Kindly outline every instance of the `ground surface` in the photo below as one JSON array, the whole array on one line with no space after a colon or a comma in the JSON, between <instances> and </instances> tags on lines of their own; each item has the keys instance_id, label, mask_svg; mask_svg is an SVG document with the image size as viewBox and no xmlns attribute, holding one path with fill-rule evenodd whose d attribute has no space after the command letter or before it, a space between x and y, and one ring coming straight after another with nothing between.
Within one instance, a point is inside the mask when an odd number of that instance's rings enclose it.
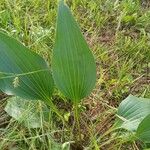
<instances>
[{"instance_id":1,"label":"ground surface","mask_svg":"<svg viewBox=\"0 0 150 150\"><path fill-rule=\"evenodd\" d=\"M82 145L87 149L91 150L93 146L106 150L137 150L141 149L139 143L133 142L129 143L121 139L113 139L112 135L107 135L103 140L99 137L105 134L109 128L113 125L114 119L114 114L118 105L124 98L130 94L150 98L150 20L150 11L149 2L144 0L141 2L134 0L81 0L67 0L68 5L70 6L75 17L81 27L82 31L92 50L97 64L97 83L96 87L90 96L83 101L84 109L81 119L81 126L83 137ZM56 20L57 2L53 0L0 0L0 30L6 32L20 41L25 45L42 56L48 61L51 62L51 54L54 43L55 26ZM34 130L26 128L22 125L13 119L8 120L8 116L4 113L3 109L5 104L4 97L0 94L0 102L4 104L0 108L0 149L5 150L10 150L14 149L21 150L49 150L51 145L58 145L53 142L62 143L65 141L72 141L74 136L69 133L65 136L61 134L58 124L53 123L53 119L49 124L44 124L42 129L36 129ZM66 106L57 95L56 102L59 107L67 111L70 110L70 106ZM80 146L72 146L72 150L80 149ZM57 131L56 134L52 134L52 131ZM72 121L70 121L71 126Z\"/></svg>"}]
</instances>

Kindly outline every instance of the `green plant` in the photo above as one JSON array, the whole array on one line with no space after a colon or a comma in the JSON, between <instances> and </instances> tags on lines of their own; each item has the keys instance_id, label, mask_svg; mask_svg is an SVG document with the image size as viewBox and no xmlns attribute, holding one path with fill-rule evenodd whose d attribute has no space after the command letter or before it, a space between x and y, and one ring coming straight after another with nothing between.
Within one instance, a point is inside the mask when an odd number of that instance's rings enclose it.
<instances>
[{"instance_id":1,"label":"green plant","mask_svg":"<svg viewBox=\"0 0 150 150\"><path fill-rule=\"evenodd\" d=\"M144 98L138 98L134 96L130 95L123 101L122 101L118 108L117 117L116 123L115 124L113 128L118 130L119 129L124 129L126 133L131 134L132 134L132 138L131 139L129 138L128 140L138 140L138 139L146 143L150 143L150 125L149 127L150 119L150 99ZM121 132L124 133L124 131Z\"/></svg>"},{"instance_id":2,"label":"green plant","mask_svg":"<svg viewBox=\"0 0 150 150\"><path fill-rule=\"evenodd\" d=\"M56 35L56 39L52 60L52 71L55 83L59 90L68 98L73 102L76 121L79 129L80 131L79 118L78 105L81 99L85 98L84 97L89 95L95 84L96 78L96 67L95 63L94 58L85 40L84 39L78 26L71 14L70 11L63 1L61 1L59 7L58 13L57 28Z\"/></svg>"},{"instance_id":3,"label":"green plant","mask_svg":"<svg viewBox=\"0 0 150 150\"><path fill-rule=\"evenodd\" d=\"M77 124L80 133L79 116L78 105L84 97L89 95L95 84L96 78L96 67L95 63L94 58L80 30L69 9L62 0L59 3L58 16L57 23L56 40L53 54L52 63L52 71L53 77L52 79L50 68L45 61L45 60L38 55L28 49L14 39L9 37L1 32L0 35L0 72L0 89L4 92L10 95L15 95L21 97L25 99L37 100L41 100L47 103L58 116L63 120L62 116L53 103L51 99L54 87L53 82L53 78L58 89L69 99L73 102L74 106L74 114Z\"/></svg>"},{"instance_id":4,"label":"green plant","mask_svg":"<svg viewBox=\"0 0 150 150\"><path fill-rule=\"evenodd\" d=\"M74 1L72 4L77 18L80 14L79 20L81 18L82 26L91 46L96 54L97 62L101 64L99 73L100 73L99 83L101 86L100 94L96 95L101 97L103 105L111 98L118 100L128 93L130 89L129 86L139 80L143 74L144 69L140 65L147 56L146 50L149 50L148 45L148 41L147 39L149 36L145 34L143 39L143 32L135 33L133 29L128 31L128 26L123 30L119 27L117 39L115 39L113 31L117 22L116 18L121 13L120 21L126 24L132 22L132 15L137 13L137 9L130 13L131 9L134 5L129 5L131 1L122 2L116 1L115 3L109 0L107 1L92 1L88 2L85 0L80 1ZM11 2L3 0L2 4L0 8L5 8L6 10L0 12L0 21L1 27L15 37L19 37L19 40L23 42L37 52L47 57L47 53L46 49L51 49L51 45L53 45L53 26L55 11L55 1L52 2L48 1L43 4L41 0L32 0L27 5L25 1L19 1ZM11 86L20 88L21 79L27 79L25 83L30 83L34 87L30 79L34 79L35 74L43 73L44 75L39 77L38 79L43 79L42 84L36 83L38 85L37 91L30 90L26 96L33 96L34 94L41 97L39 93L43 92L44 89L43 82L47 84L44 73L51 71L48 65L43 69L42 66L38 72L33 72L29 70L20 73L6 74L3 72L1 80L9 78ZM93 149L93 143L98 150L100 145L101 146L105 145L105 143L111 141L111 138L105 142L100 143L102 134L99 137L99 132L95 132L94 130L99 122L103 122L103 118L99 117L96 122L92 123L92 130L89 139L90 147L88 144L89 149ZM20 125L15 122L16 128L11 122L10 128L4 130L4 134L6 135L2 141L3 144L12 142L6 139L13 139L20 141L23 135L24 127L21 131L15 130ZM32 145L30 149L35 149L36 143L33 136L39 137L39 141L49 132L50 128L45 134L42 130L42 137L40 131L36 133L36 135L31 132L29 134L29 138L24 137L24 141L28 141L28 146ZM44 101L50 106L54 106L53 111L57 112L59 116L63 119L60 112L52 102L54 101L50 99L51 95L46 98L40 99ZM145 96L147 96L149 91L148 88L143 91L139 90L138 94ZM105 116L105 113L112 114L112 106L110 103L109 108L109 112L105 111L101 113L101 116ZM126 3L124 9L125 15L122 19L122 11L120 7L121 3ZM124 32L127 31L131 34L135 34L135 38L131 39L129 34L127 37ZM25 105L29 104L24 99L29 99L29 97L23 97L23 99L19 98L17 102L21 101L25 101ZM44 144L39 144L39 148L42 145L42 147L47 149L49 148L45 140ZM23 121L30 121L25 119L30 114L23 110L23 114L26 113ZM11 98L9 102L7 106L11 106L9 104L13 104L15 98ZM110 37L114 37L115 41L109 45L105 41L112 42ZM65 96L69 97L68 94L64 94L62 90L57 83L57 87ZM105 35L106 30L111 31L111 34ZM32 105L38 101L28 101ZM134 101L133 105L136 105L137 100ZM134 109L132 114L136 113L136 109ZM116 133L115 139L119 138ZM23 106L19 105L16 107L20 108ZM142 19L146 18L141 14ZM143 23L142 29L146 26ZM136 35L140 35L137 40ZM30 60L26 60L31 64L32 64ZM139 66L139 70L135 67L135 66ZM71 99L72 103L74 103L74 99ZM80 112L76 108L77 114ZM12 134L8 134L11 129ZM146 49L144 54L143 47ZM11 113L13 112L7 112L14 117ZM133 6L131 8L126 8L129 6ZM8 23L11 19L11 25ZM14 138L14 129L16 137ZM104 41L102 45L100 41ZM138 62L134 60L138 58ZM35 64L39 64L36 60ZM77 105L79 104L81 100L79 100ZM47 136L49 140L51 136ZM30 141L30 137L34 139ZM126 90L123 93L125 86ZM13 107L17 105L14 103ZM6 106L5 110L8 111L7 108ZM32 10L32 13L28 10ZM0 58L4 56L4 53ZM20 58L24 60L24 57ZM68 139L72 141L72 138ZM137 47L137 42L139 43ZM130 60L128 57L129 54ZM17 93L21 94L22 92ZM46 11L42 11L46 9ZM127 139L129 139L127 135Z\"/></svg>"}]
</instances>

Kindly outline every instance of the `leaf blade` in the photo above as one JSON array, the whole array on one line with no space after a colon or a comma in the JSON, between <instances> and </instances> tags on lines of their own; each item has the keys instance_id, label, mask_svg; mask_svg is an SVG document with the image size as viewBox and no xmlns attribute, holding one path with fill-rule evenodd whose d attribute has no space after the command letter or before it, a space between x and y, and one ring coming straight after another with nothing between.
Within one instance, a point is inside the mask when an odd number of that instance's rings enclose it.
<instances>
[{"instance_id":1,"label":"leaf blade","mask_svg":"<svg viewBox=\"0 0 150 150\"><path fill-rule=\"evenodd\" d=\"M48 108L40 102L40 103L37 101L33 101L22 99L19 97L12 97L7 100L7 104L5 108L5 111L12 117L16 120L20 122L21 123L23 123L26 127L31 128L39 128L43 126L44 121L48 118L49 112Z\"/></svg>"},{"instance_id":2,"label":"leaf blade","mask_svg":"<svg viewBox=\"0 0 150 150\"><path fill-rule=\"evenodd\" d=\"M150 114L150 100L145 98L139 98L132 95L129 95L124 101L123 100L119 106L117 115L120 117L116 120L115 128L123 128L133 132L137 130L138 126L145 117L149 114Z\"/></svg>"},{"instance_id":3,"label":"leaf blade","mask_svg":"<svg viewBox=\"0 0 150 150\"><path fill-rule=\"evenodd\" d=\"M96 67L95 63L94 58L81 32L78 26L69 9L64 3L63 1L60 1L58 11L57 27L56 36L56 40L54 49L53 54L52 63L53 77L57 87L65 96L73 100L75 100L79 101L86 96L88 96L93 88L95 84L96 80Z\"/></svg>"},{"instance_id":4,"label":"leaf blade","mask_svg":"<svg viewBox=\"0 0 150 150\"><path fill-rule=\"evenodd\" d=\"M140 139L145 142L150 143L150 114L146 116L139 125L137 131L136 136Z\"/></svg>"},{"instance_id":5,"label":"leaf blade","mask_svg":"<svg viewBox=\"0 0 150 150\"><path fill-rule=\"evenodd\" d=\"M20 43L14 39L1 32L0 33L0 72L4 72L5 73L0 73L0 89L7 94L11 95L15 95L19 96L23 98L32 99L38 99L43 100L47 97L51 97L53 90L53 81L50 70L44 59L35 53L31 51ZM30 72L34 72L35 71L36 73L32 74L28 74L25 76L16 76L19 74L25 74ZM16 88L13 83L17 77L18 79L18 85ZM6 78L11 74L15 75L15 77L10 78ZM42 72L36 72L38 70L42 70L44 69L48 71Z\"/></svg>"}]
</instances>

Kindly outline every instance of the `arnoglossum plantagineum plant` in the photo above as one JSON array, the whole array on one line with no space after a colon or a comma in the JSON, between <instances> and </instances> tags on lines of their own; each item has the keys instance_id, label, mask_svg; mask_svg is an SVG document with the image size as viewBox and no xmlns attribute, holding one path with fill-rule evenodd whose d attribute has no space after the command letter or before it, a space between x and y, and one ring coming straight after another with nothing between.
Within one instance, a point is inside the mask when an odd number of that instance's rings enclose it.
<instances>
[{"instance_id":1,"label":"arnoglossum plantagineum plant","mask_svg":"<svg viewBox=\"0 0 150 150\"><path fill-rule=\"evenodd\" d=\"M13 95L18 96L22 98L34 100L41 100L47 103L52 109L55 112L61 117L61 116L55 105L53 103L51 99L54 87L53 78L57 88L67 97L67 98L71 100L74 106L74 112L77 124L79 129L79 123L78 116L79 118L78 109L78 105L83 98L89 95L95 84L96 80L96 66L93 55L88 46L78 26L69 9L65 3L61 0L59 3L57 23L56 37L54 49L52 59L52 71L43 58L31 51L20 43L14 39L1 32L0 33L0 89L5 93L9 95Z\"/></svg>"},{"instance_id":2,"label":"arnoglossum plantagineum plant","mask_svg":"<svg viewBox=\"0 0 150 150\"><path fill-rule=\"evenodd\" d=\"M95 84L96 80L96 66L93 55L92 54L79 28L69 9L64 3L63 1L60 1L58 12L57 26L56 35L56 39L53 53L52 62L52 72L55 83L57 87L67 98L71 99L71 100L74 105L74 109L76 121L79 129L80 130L78 116L79 118L78 111L78 105L81 100L85 97L89 95Z\"/></svg>"},{"instance_id":3,"label":"arnoglossum plantagineum plant","mask_svg":"<svg viewBox=\"0 0 150 150\"><path fill-rule=\"evenodd\" d=\"M0 31L0 90L9 95L17 96L24 99L33 100L41 100L48 104L55 113L64 121L64 119L60 112L54 104L51 98L53 91L55 85L65 97L71 101L74 107L74 111L75 121L77 125L80 137L81 135L80 130L79 113L78 106L81 101L84 97L88 96L94 87L96 80L96 66L93 55L88 46L82 34L78 25L72 15L68 7L63 0L60 0L59 4L57 22L56 36L54 48L52 58L52 63L51 68L43 58L34 52L30 50L24 46L19 42L5 34ZM114 131L120 128L125 128L125 129L135 133L136 132L135 136L149 143L150 128L149 127L150 122L149 109L149 100L139 100L134 97L130 96L121 103L118 109L118 118L117 122L114 127ZM132 127L134 122L134 128ZM141 110L141 105L143 109ZM138 112L138 115L135 114Z\"/></svg>"}]
</instances>

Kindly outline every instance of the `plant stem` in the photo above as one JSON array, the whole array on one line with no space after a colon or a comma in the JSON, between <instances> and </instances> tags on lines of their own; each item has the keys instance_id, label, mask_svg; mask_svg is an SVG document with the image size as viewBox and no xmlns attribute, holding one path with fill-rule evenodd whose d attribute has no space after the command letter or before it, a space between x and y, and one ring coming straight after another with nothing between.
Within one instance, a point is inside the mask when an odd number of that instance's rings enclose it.
<instances>
[{"instance_id":1,"label":"plant stem","mask_svg":"<svg viewBox=\"0 0 150 150\"><path fill-rule=\"evenodd\" d=\"M77 125L79 137L79 141L81 141L82 137L81 139L81 132L80 123L79 119L80 121L80 116L77 102L75 102L74 107L74 114L75 122Z\"/></svg>"},{"instance_id":2,"label":"plant stem","mask_svg":"<svg viewBox=\"0 0 150 150\"><path fill-rule=\"evenodd\" d=\"M48 106L50 106L50 107L55 114L56 112L56 115L63 121L63 125L65 122L63 116L62 116L57 108L50 98L47 98L45 101Z\"/></svg>"}]
</instances>

